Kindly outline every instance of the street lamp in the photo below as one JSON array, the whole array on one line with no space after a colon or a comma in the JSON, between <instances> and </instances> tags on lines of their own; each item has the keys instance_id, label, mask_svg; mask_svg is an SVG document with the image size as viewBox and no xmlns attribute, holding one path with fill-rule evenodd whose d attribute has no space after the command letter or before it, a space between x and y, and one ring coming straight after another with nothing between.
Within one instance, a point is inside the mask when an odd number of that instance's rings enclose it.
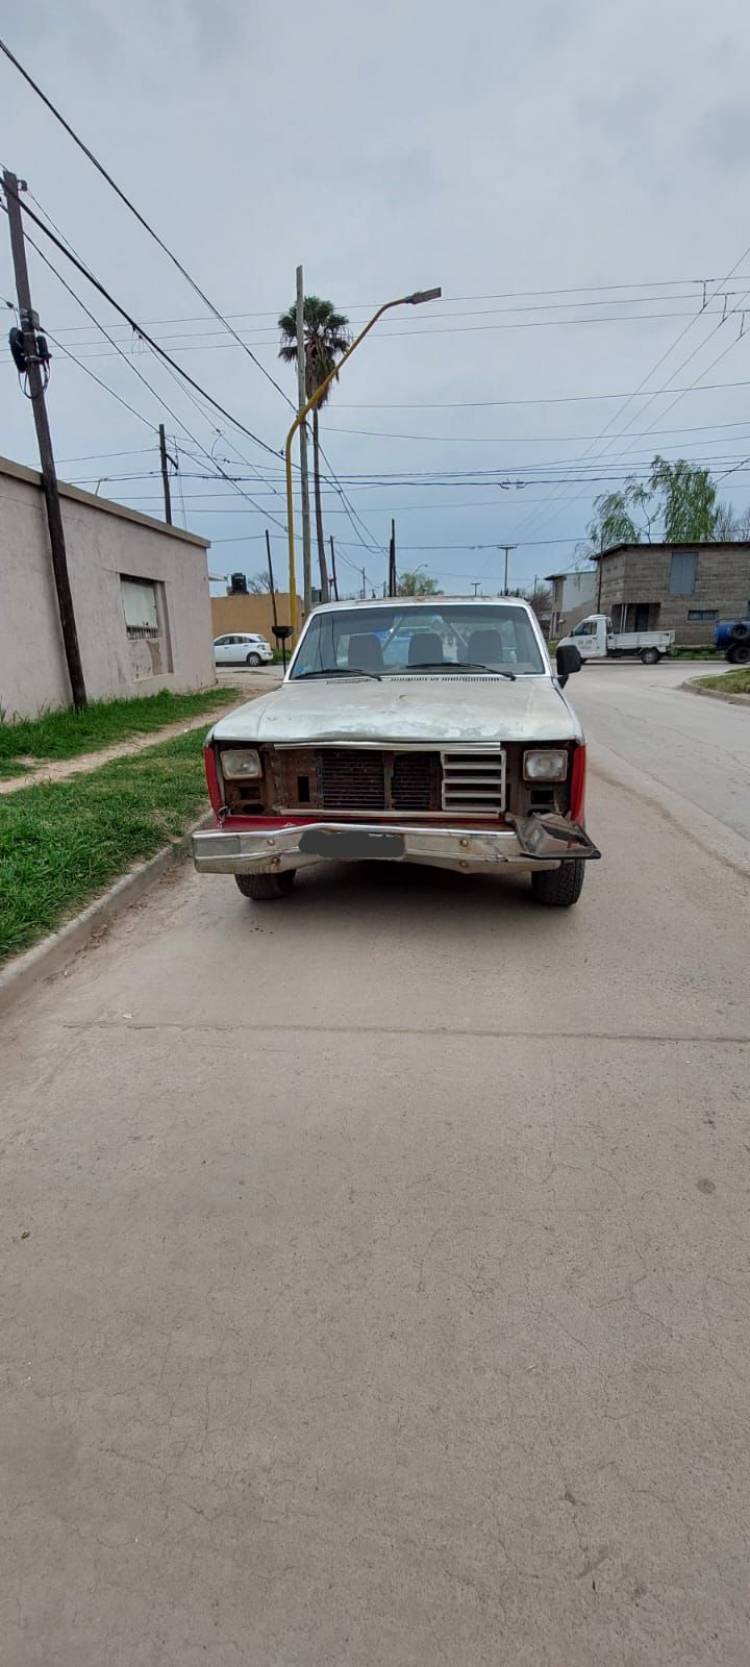
<instances>
[{"instance_id":1,"label":"street lamp","mask_svg":"<svg viewBox=\"0 0 750 1667\"><path fill-rule=\"evenodd\" d=\"M338 377L341 368L385 312L400 305L416 305L441 298L442 288L436 287L428 290L418 291L391 301L382 305L351 344L340 360L315 390L303 408L297 413L286 437L285 450L289 565L289 592L291 623L296 632L297 622L297 598L294 533L294 514L292 464L292 444L295 434L310 413L320 402L333 379Z\"/></svg>"}]
</instances>

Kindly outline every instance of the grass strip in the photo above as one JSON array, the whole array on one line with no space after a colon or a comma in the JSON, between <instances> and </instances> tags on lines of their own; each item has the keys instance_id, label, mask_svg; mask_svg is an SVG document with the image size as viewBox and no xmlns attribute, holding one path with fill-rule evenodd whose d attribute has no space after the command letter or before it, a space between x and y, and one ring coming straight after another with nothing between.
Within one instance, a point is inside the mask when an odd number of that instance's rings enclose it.
<instances>
[{"instance_id":1,"label":"grass strip","mask_svg":"<svg viewBox=\"0 0 750 1667\"><path fill-rule=\"evenodd\" d=\"M170 724L224 707L243 698L241 690L225 686L212 687L201 691L180 694L165 690L155 694L123 700L93 702L80 714L72 710L51 711L36 719L0 724L0 776L20 775L37 765L53 760L67 760L157 730Z\"/></svg>"},{"instance_id":2,"label":"grass strip","mask_svg":"<svg viewBox=\"0 0 750 1667\"><path fill-rule=\"evenodd\" d=\"M696 679L700 686L718 690L724 693L739 694L750 694L750 664L718 675Z\"/></svg>"},{"instance_id":3,"label":"grass strip","mask_svg":"<svg viewBox=\"0 0 750 1667\"><path fill-rule=\"evenodd\" d=\"M0 961L27 948L76 913L138 860L146 860L179 835L208 808L202 762L202 733L197 730L65 782L30 786L0 800Z\"/></svg>"}]
</instances>

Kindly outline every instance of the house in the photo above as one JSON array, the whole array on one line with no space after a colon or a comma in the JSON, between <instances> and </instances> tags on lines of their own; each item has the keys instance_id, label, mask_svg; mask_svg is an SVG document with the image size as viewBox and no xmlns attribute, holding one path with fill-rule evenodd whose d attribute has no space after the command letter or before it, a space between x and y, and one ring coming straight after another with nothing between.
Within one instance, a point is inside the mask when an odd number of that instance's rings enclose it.
<instances>
[{"instance_id":1,"label":"house","mask_svg":"<svg viewBox=\"0 0 750 1667\"><path fill-rule=\"evenodd\" d=\"M745 617L750 609L750 542L725 542L618 544L593 557L599 572L595 601L590 611L611 616L615 631L659 629L675 630L677 644L696 645L713 643L714 624L721 618Z\"/></svg>"},{"instance_id":2,"label":"house","mask_svg":"<svg viewBox=\"0 0 750 1667\"><path fill-rule=\"evenodd\" d=\"M595 609L598 576L596 568L587 567L546 576L546 583L550 585L552 593L552 610L549 634L552 640L570 632L574 625Z\"/></svg>"},{"instance_id":3,"label":"house","mask_svg":"<svg viewBox=\"0 0 750 1667\"><path fill-rule=\"evenodd\" d=\"M59 493L73 603L86 688L90 700L202 688L216 682L205 539L59 481ZM4 602L0 614L0 709L6 721L69 705L71 697L53 575L41 474L0 457L0 585Z\"/></svg>"}]
</instances>

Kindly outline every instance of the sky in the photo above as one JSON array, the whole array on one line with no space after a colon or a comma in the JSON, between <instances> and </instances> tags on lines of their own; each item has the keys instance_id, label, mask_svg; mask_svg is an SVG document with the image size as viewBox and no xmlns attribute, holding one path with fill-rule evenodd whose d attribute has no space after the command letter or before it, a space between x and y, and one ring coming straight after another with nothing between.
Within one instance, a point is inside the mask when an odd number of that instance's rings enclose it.
<instances>
[{"instance_id":1,"label":"sky","mask_svg":"<svg viewBox=\"0 0 750 1667\"><path fill-rule=\"evenodd\" d=\"M325 532L335 534L341 592L383 586L391 517L395 518L400 570L421 567L450 592L497 591L508 543L512 585L576 566L595 496L647 467L656 450L710 464L740 511L750 502L750 384L750 104L750 37L740 0L631 0L630 4L473 0L442 11L425 0L382 0L377 9L331 0L316 5L167 0L161 7L33 0L8 23L5 41L248 345L259 364L234 342L6 59L0 59L1 161L29 183L31 208L47 217L112 294L264 448L184 387L33 226L27 229L122 350L119 354L30 247L32 295L53 350L49 410L60 477L160 516L157 427L163 420L180 467L174 487L175 520L210 539L209 570L217 576L262 568L268 526L279 585L287 563L281 454L291 409L261 367L294 399L295 372L278 361L277 315L293 302L296 264L304 263L306 291L330 298L357 329L383 300L441 284L443 301L390 313L348 363L323 415ZM1 352L0 453L35 467L33 420L7 352ZM15 299L5 218L0 226L0 298Z\"/></svg>"}]
</instances>

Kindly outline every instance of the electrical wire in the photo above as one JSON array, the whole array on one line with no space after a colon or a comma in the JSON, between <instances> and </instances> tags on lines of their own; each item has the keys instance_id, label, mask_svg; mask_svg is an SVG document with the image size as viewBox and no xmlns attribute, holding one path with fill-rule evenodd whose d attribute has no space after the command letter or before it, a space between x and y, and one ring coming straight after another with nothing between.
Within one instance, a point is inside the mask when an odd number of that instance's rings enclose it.
<instances>
[{"instance_id":1,"label":"electrical wire","mask_svg":"<svg viewBox=\"0 0 750 1667\"><path fill-rule=\"evenodd\" d=\"M103 165L12 52L5 42L0 38L0 49L18 71L79 148L176 268L203 302L248 355L256 366L286 402L295 409L285 392L242 340L232 326L169 247L141 213Z\"/></svg>"},{"instance_id":2,"label":"electrical wire","mask_svg":"<svg viewBox=\"0 0 750 1667\"><path fill-rule=\"evenodd\" d=\"M110 293L101 282L40 218L29 206L19 198L24 213L95 288L109 304L125 319L136 334L149 345L156 354L228 421L264 450L275 457L280 455L275 449L259 438L217 401L168 354ZM106 355L90 355L90 357L102 357Z\"/></svg>"}]
</instances>

